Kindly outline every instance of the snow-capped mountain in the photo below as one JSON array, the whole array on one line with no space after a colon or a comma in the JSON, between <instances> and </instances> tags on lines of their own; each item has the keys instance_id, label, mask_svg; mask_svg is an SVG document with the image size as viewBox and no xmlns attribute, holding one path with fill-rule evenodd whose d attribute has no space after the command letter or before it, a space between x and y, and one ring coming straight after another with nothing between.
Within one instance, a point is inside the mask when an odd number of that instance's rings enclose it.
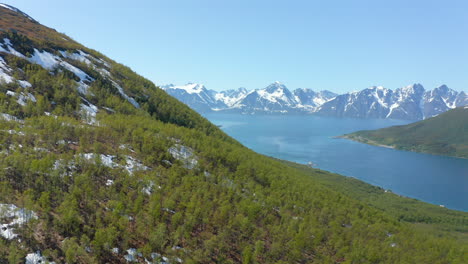
<instances>
[{"instance_id":1,"label":"snow-capped mountain","mask_svg":"<svg viewBox=\"0 0 468 264\"><path fill-rule=\"evenodd\" d=\"M424 112L422 111L423 101L423 96L425 91L424 87L420 84L415 84L396 89L392 94L391 103L388 108L388 112L385 118L398 119L402 119L417 120L424 119Z\"/></svg>"},{"instance_id":2,"label":"snow-capped mountain","mask_svg":"<svg viewBox=\"0 0 468 264\"><path fill-rule=\"evenodd\" d=\"M285 85L279 82L276 82L263 89L254 90L250 92L232 106L232 109L236 109L242 113L280 113L303 112L305 109L300 107L298 102L293 94L289 91Z\"/></svg>"},{"instance_id":3,"label":"snow-capped mountain","mask_svg":"<svg viewBox=\"0 0 468 264\"><path fill-rule=\"evenodd\" d=\"M411 85L393 90L382 87L372 87L356 92L340 95L319 107L316 112L317 114L338 117L367 118L385 118L415 120L419 120L434 116L441 113L459 106L463 106L468 104L467 95L463 92L457 92L443 85L431 91L425 91L424 87L420 84Z\"/></svg>"},{"instance_id":4,"label":"snow-capped mountain","mask_svg":"<svg viewBox=\"0 0 468 264\"><path fill-rule=\"evenodd\" d=\"M215 93L214 97L215 97L216 100L223 102L226 106L231 107L239 101L243 99L248 93L247 89L243 87L240 87L242 88L228 90Z\"/></svg>"},{"instance_id":5,"label":"snow-capped mountain","mask_svg":"<svg viewBox=\"0 0 468 264\"><path fill-rule=\"evenodd\" d=\"M334 93L326 90L325 90L318 92L313 91L312 89L304 88L299 88L295 90L294 89L293 93L297 102L299 102L302 106L306 108L310 108L312 111L317 107L334 98L338 95Z\"/></svg>"},{"instance_id":6,"label":"snow-capped mountain","mask_svg":"<svg viewBox=\"0 0 468 264\"><path fill-rule=\"evenodd\" d=\"M460 106L468 105L468 96L463 92L459 93L449 88L445 85L441 85L443 86L438 87L431 91L427 91L424 95L424 107L423 112L425 117L431 117L439 114L454 108Z\"/></svg>"},{"instance_id":7,"label":"snow-capped mountain","mask_svg":"<svg viewBox=\"0 0 468 264\"><path fill-rule=\"evenodd\" d=\"M228 106L221 100L215 98L217 93L214 91L206 89L204 85L192 83L189 83L185 85L178 86L171 84L159 87L164 90L169 94L175 97L180 101L186 104L196 111L201 112L207 112L211 111L215 109L223 109Z\"/></svg>"},{"instance_id":8,"label":"snow-capped mountain","mask_svg":"<svg viewBox=\"0 0 468 264\"><path fill-rule=\"evenodd\" d=\"M160 87L170 94L199 112L221 111L246 114L299 113L313 113L326 116L358 118L381 118L419 120L434 116L456 107L468 105L468 95L464 92L458 92L443 85L427 92L421 84L410 85L393 90L379 86L374 86L358 91L339 95L326 90L318 92L309 89L299 88L291 92L285 85L276 81L265 88L249 91L243 88L218 92L206 89L204 85L190 83L182 86L168 85Z\"/></svg>"},{"instance_id":9,"label":"snow-capped mountain","mask_svg":"<svg viewBox=\"0 0 468 264\"><path fill-rule=\"evenodd\" d=\"M383 118L386 116L388 105L390 104L391 94L391 90L381 87L374 86L360 91L337 96L337 97L330 101L325 103L316 110L318 114L339 117L373 118Z\"/></svg>"},{"instance_id":10,"label":"snow-capped mountain","mask_svg":"<svg viewBox=\"0 0 468 264\"><path fill-rule=\"evenodd\" d=\"M244 87L219 92L206 89L203 85L190 83L182 86L168 85L161 86L162 89L199 112L219 111L245 113L253 114L258 113L306 113L311 112L317 107L336 96L334 93L327 91L315 92L309 89L298 89L292 92L283 84L279 82L275 82L265 88L249 91Z\"/></svg>"}]
</instances>

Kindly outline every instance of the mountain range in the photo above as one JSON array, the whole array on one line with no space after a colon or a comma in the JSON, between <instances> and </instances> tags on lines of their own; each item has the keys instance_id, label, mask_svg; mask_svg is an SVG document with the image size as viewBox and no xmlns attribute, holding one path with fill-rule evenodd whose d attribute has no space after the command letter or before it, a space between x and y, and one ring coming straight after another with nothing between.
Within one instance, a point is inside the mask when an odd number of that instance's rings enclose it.
<instances>
[{"instance_id":1,"label":"mountain range","mask_svg":"<svg viewBox=\"0 0 468 264\"><path fill-rule=\"evenodd\" d=\"M191 83L182 86L168 85L161 86L167 93L175 97L195 110L199 112L208 112L212 111L233 112L245 114L268 113L306 113L313 112L321 105L337 96L334 92L326 91L316 92L310 89L297 89L291 92L285 85L279 82L274 82L265 88L249 91L243 87L236 90L230 90L218 92L214 90L208 90L204 85Z\"/></svg>"},{"instance_id":2,"label":"mountain range","mask_svg":"<svg viewBox=\"0 0 468 264\"><path fill-rule=\"evenodd\" d=\"M232 112L246 114L272 114L276 113L289 114L315 114L324 116L358 118L381 118L419 120L435 116L448 110L458 107L468 105L468 95L464 92L458 92L443 85L432 90L425 90L421 84L415 84L393 90L379 86L375 86L358 91L339 95L326 90L318 92L308 89L301 88L291 91L282 83L276 82L264 88L249 91L244 88L218 92L214 90L209 90L203 85L190 83L184 86L166 85L160 87L167 92L200 113L210 112Z\"/></svg>"}]
</instances>

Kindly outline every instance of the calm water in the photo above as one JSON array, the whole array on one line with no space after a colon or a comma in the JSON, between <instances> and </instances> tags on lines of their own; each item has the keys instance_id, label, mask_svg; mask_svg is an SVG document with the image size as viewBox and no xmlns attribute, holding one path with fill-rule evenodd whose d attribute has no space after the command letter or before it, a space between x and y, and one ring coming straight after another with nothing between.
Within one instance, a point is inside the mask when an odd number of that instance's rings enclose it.
<instances>
[{"instance_id":1,"label":"calm water","mask_svg":"<svg viewBox=\"0 0 468 264\"><path fill-rule=\"evenodd\" d=\"M336 139L332 137L360 130L380 128L395 125L401 125L409 122L398 120L383 120L343 119L306 116L256 116L227 114L207 114L206 117L216 125L221 125L223 130L246 146L260 153L271 156L300 163L312 162L321 169L357 178L374 185L391 190L396 193L453 209L468 211L468 160L425 154L409 152L367 145L344 139Z\"/></svg>"}]
</instances>

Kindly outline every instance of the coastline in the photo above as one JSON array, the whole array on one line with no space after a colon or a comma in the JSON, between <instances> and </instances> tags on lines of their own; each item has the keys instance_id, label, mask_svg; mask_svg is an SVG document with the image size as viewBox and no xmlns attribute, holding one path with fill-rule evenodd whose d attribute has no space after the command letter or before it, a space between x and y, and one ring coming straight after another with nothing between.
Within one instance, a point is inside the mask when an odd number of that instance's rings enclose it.
<instances>
[{"instance_id":1,"label":"coastline","mask_svg":"<svg viewBox=\"0 0 468 264\"><path fill-rule=\"evenodd\" d=\"M426 154L439 156L448 157L461 159L468 160L468 157L457 156L451 155L445 155L443 154L424 151L412 150L394 146L390 145L385 145L369 139L360 136L354 137L356 136L351 136L348 134L344 134L346 135L337 136L332 138L338 138L345 139L365 144L374 146L387 148L392 149L417 153L421 153Z\"/></svg>"},{"instance_id":2,"label":"coastline","mask_svg":"<svg viewBox=\"0 0 468 264\"><path fill-rule=\"evenodd\" d=\"M339 138L351 140L357 142L375 146L387 148L392 149L403 150L403 149L395 147L395 146L381 144L377 142L360 136L356 137L351 137L348 135L341 135L343 136L338 136L333 138ZM415 152L417 151L412 151Z\"/></svg>"}]
</instances>

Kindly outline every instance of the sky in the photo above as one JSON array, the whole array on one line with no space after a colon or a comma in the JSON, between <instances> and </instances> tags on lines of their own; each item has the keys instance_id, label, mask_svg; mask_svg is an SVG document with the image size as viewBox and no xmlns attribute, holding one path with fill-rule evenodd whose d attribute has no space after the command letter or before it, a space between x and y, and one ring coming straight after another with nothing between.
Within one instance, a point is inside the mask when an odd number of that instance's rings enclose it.
<instances>
[{"instance_id":1,"label":"sky","mask_svg":"<svg viewBox=\"0 0 468 264\"><path fill-rule=\"evenodd\" d=\"M414 83L422 83L427 90L446 83L451 89L468 91L468 1L398 0L387 1L379 0L307 1L289 0L285 1L265 0L135 0L131 1L107 0L49 0L45 1L29 0L2 0L7 4L17 7L45 25L64 33L88 47L97 50L111 58L130 67L135 71L159 85L172 83L178 85L190 82L203 83L208 89L223 90L244 87L248 89L260 89L275 81L283 82L289 89L308 88L315 90L329 90L340 93L359 90L375 85L394 89Z\"/></svg>"}]
</instances>

